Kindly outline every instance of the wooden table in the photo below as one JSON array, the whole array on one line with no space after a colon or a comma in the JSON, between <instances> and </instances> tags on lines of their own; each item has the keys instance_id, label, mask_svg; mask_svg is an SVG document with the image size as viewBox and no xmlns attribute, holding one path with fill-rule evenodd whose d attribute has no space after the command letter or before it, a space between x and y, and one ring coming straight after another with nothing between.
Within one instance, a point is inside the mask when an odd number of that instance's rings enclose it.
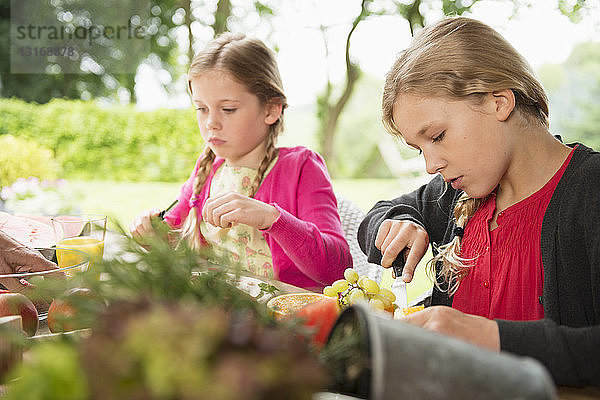
<instances>
[{"instance_id":1,"label":"wooden table","mask_svg":"<svg viewBox=\"0 0 600 400\"><path fill-rule=\"evenodd\" d=\"M558 399L563 400L600 400L600 388L587 387L587 388L557 387ZM244 273L241 275L260 280L276 287L279 291L273 295L292 293L310 293L311 291L290 284L275 280L261 277L257 277L251 274ZM107 231L106 241L111 245L105 247L105 257L112 258L117 253L120 246L120 235ZM40 328L36 336L43 338L50 338L55 335L50 333L45 322L41 320Z\"/></svg>"},{"instance_id":2,"label":"wooden table","mask_svg":"<svg viewBox=\"0 0 600 400\"><path fill-rule=\"evenodd\" d=\"M585 388L559 387L558 388L558 395L559 399L564 400L589 400L600 399L600 388L589 387Z\"/></svg>"},{"instance_id":3,"label":"wooden table","mask_svg":"<svg viewBox=\"0 0 600 400\"><path fill-rule=\"evenodd\" d=\"M257 278L266 282L278 288L280 292L274 294L276 295L280 294L297 293L311 293L311 291L306 289L302 288L283 282L271 279L261 278L263 277Z\"/></svg>"}]
</instances>

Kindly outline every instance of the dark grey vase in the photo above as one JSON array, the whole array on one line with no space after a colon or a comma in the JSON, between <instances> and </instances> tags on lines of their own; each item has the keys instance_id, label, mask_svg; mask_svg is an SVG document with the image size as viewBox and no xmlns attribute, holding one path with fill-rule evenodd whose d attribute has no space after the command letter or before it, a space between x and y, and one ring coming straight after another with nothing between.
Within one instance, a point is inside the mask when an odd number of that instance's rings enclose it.
<instances>
[{"instance_id":1,"label":"dark grey vase","mask_svg":"<svg viewBox=\"0 0 600 400\"><path fill-rule=\"evenodd\" d=\"M383 317L363 305L355 305L342 312L331 332L325 351L328 363L333 366L337 376L331 388L335 391L362 398L376 400L408 399L415 400L457 400L474 399L497 400L517 399L524 400L548 400L557 398L555 385L545 367L535 360L506 353L497 353L485 350L462 341L425 330L403 322Z\"/></svg>"}]
</instances>

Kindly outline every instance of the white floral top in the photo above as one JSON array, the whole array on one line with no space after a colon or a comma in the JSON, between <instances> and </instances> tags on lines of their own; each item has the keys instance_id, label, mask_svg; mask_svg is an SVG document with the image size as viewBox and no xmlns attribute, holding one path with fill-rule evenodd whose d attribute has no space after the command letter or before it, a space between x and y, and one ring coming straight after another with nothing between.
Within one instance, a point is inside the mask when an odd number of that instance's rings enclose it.
<instances>
[{"instance_id":1,"label":"white floral top","mask_svg":"<svg viewBox=\"0 0 600 400\"><path fill-rule=\"evenodd\" d=\"M231 260L253 274L270 278L274 278L272 257L270 249L262 233L257 229L244 224L239 224L227 229L213 226L201 220L200 225L200 232L210 247L216 260ZM257 173L257 169L246 167L233 167L223 163L215 173L210 188L210 197L232 191L247 196L251 195L251 185ZM264 175L265 177L277 161L277 156L268 168Z\"/></svg>"}]
</instances>

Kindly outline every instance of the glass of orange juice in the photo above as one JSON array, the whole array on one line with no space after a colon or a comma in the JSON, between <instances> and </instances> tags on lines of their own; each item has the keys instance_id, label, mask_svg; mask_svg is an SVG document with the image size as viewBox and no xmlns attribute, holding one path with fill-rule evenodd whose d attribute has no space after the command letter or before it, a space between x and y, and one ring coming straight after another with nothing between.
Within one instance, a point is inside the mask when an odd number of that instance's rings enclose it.
<instances>
[{"instance_id":1,"label":"glass of orange juice","mask_svg":"<svg viewBox=\"0 0 600 400\"><path fill-rule=\"evenodd\" d=\"M73 215L57 216L52 218L52 224L57 241L57 260L60 268L66 265L72 265L74 260L70 259L72 253L60 250L63 248L79 250L89 255L90 260L88 268L93 268L93 263L103 259L104 242L106 231L107 218L105 215L89 214L83 215ZM64 271L68 276L72 276L72 271Z\"/></svg>"}]
</instances>

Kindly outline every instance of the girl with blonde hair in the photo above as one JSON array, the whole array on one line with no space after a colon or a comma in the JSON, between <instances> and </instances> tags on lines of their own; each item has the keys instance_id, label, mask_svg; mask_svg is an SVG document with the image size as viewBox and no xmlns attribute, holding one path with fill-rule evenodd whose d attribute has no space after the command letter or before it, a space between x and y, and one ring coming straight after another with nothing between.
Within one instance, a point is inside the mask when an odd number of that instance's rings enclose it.
<instances>
[{"instance_id":1,"label":"girl with blonde hair","mask_svg":"<svg viewBox=\"0 0 600 400\"><path fill-rule=\"evenodd\" d=\"M565 145L549 132L547 96L528 63L500 34L482 22L464 17L444 19L420 31L406 50L401 53L387 75L383 95L383 122L387 130L424 155L427 173L436 175L427 185L393 200L378 202L368 214L359 228L359 243L371 261L401 271L403 281L410 282L416 267L431 243L434 256L429 265L436 279L429 308L405 318L407 322L461 338L484 347L535 357L545 364L558 384L600 386L600 369L596 366L600 353L600 218L600 154L581 144Z\"/></svg>"},{"instance_id":2,"label":"girl with blonde hair","mask_svg":"<svg viewBox=\"0 0 600 400\"><path fill-rule=\"evenodd\" d=\"M352 263L348 245L343 235L335 197L325 163L318 154L304 147L276 147L276 140L283 128L283 114L287 104L274 54L260 41L237 34L226 33L211 42L193 60L189 70L189 87L201 134L206 146L189 179L183 185L176 206L163 218L171 227L180 230L183 240L187 240L191 246L212 254L216 260L230 260L257 275L273 278L302 287L318 290L343 276L343 270ZM156 209L139 215L131 229L133 236L140 238L153 232L150 220L159 213Z\"/></svg>"}]
</instances>

